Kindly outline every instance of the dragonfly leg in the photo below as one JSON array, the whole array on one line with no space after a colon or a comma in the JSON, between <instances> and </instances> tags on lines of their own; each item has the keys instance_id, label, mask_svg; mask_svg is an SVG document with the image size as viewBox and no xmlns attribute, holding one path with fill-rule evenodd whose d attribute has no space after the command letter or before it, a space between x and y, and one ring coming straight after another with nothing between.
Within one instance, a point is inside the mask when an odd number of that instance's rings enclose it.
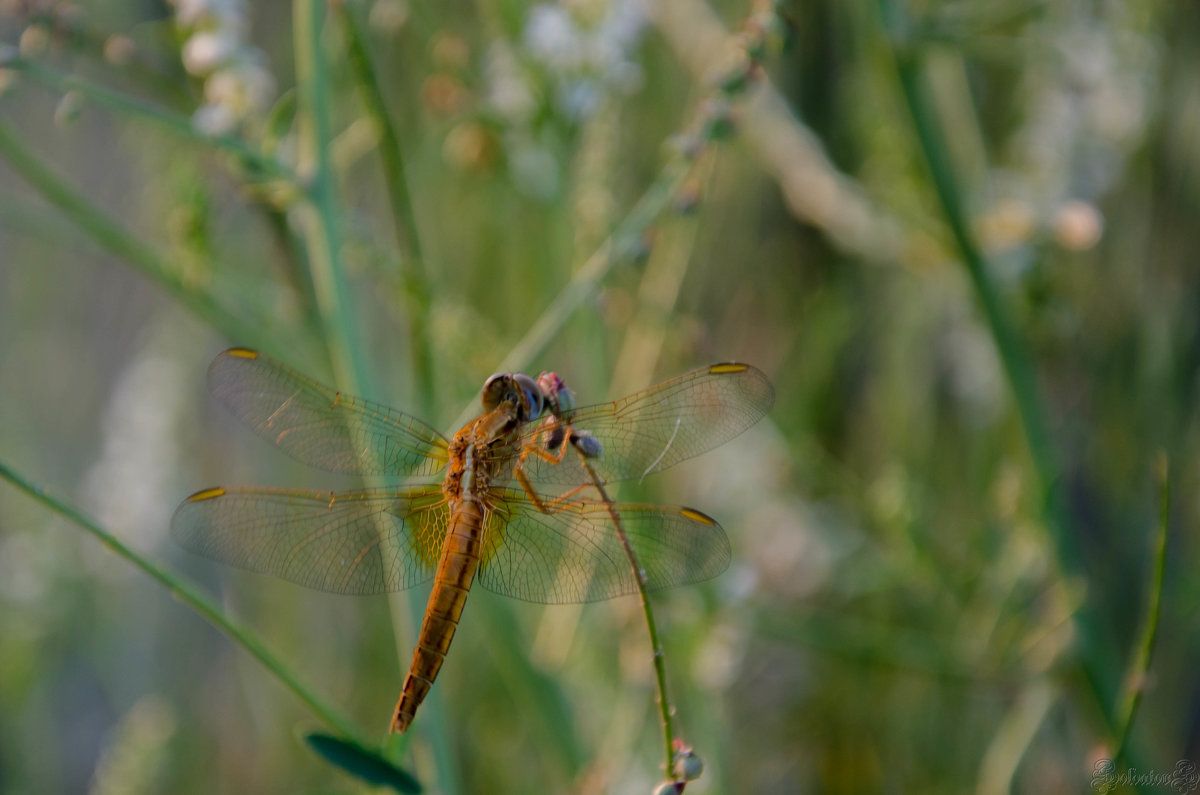
<instances>
[{"instance_id":1,"label":"dragonfly leg","mask_svg":"<svg viewBox=\"0 0 1200 795\"><path fill-rule=\"evenodd\" d=\"M562 494L558 495L552 499L545 499L539 494L522 467L518 464L514 469L514 475L524 491L536 508L543 513L553 513L561 510L570 505L578 505L581 500L570 500L573 496L590 487L587 483L579 485ZM557 460L561 461L561 457Z\"/></svg>"},{"instance_id":2,"label":"dragonfly leg","mask_svg":"<svg viewBox=\"0 0 1200 795\"><path fill-rule=\"evenodd\" d=\"M573 496L592 486L590 483L581 484L549 500L543 499L529 479L524 469L524 462L532 455L554 465L561 464L570 449L574 447L579 454L586 457L587 453L578 448L574 432L570 423L564 423L557 418L549 418L544 425L544 433L561 432L562 437L555 453L533 443L527 444L522 447L513 473L528 497L542 513L552 513L562 510L567 506L580 504L582 500L570 500Z\"/></svg>"},{"instance_id":3,"label":"dragonfly leg","mask_svg":"<svg viewBox=\"0 0 1200 795\"><path fill-rule=\"evenodd\" d=\"M524 445L519 455L517 466L520 467L530 455L534 455L551 464L561 464L567 453L567 441L570 436L570 426L562 423L556 419L549 419L543 426L543 434L552 434L560 430L563 434L562 439L558 445L558 452L551 452L533 443Z\"/></svg>"},{"instance_id":4,"label":"dragonfly leg","mask_svg":"<svg viewBox=\"0 0 1200 795\"><path fill-rule=\"evenodd\" d=\"M558 446L557 453L547 450L535 443L525 444L521 449L514 467L514 475L534 505L543 513L550 513L548 505L560 501L578 490L573 490L548 503L542 499L524 471L524 464L531 454L551 464L560 464L566 456L566 441L569 435L569 427L556 417L548 417L542 426L541 437L558 432L562 432L562 440Z\"/></svg>"}]
</instances>

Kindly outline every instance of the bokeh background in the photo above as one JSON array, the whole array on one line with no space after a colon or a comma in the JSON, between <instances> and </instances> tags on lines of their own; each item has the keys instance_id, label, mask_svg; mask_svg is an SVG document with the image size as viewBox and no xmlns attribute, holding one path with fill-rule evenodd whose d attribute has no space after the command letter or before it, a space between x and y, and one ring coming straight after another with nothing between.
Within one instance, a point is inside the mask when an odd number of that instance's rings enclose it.
<instances>
[{"instance_id":1,"label":"bokeh background","mask_svg":"<svg viewBox=\"0 0 1200 795\"><path fill-rule=\"evenodd\" d=\"M1200 8L1193 3L994 0L782 3L610 0L249 4L235 0L2 2L0 19L0 463L79 508L126 543L218 601L433 792L650 792L663 773L649 646L636 599L549 609L474 591L448 661L407 742L383 741L425 596L341 598L211 564L174 547L166 533L173 507L190 492L219 482L326 487L348 484L304 469L253 436L205 393L206 364L228 344L256 346L325 382L335 381L450 430L489 374L504 366L560 372L585 403L618 396L709 361L750 360L772 376L778 400L768 419L716 452L621 491L621 497L693 505L720 519L732 539L734 565L718 580L654 596L679 728L707 765L691 793L1102 791L1126 765L1166 776L1200 756L1197 605L1197 365L1200 361ZM0 483L0 792L356 792L365 787L306 748L300 736L323 727L275 677L166 590L45 506ZM1161 523L1163 470L1171 486L1170 521ZM1165 526L1165 572L1154 576Z\"/></svg>"}]
</instances>

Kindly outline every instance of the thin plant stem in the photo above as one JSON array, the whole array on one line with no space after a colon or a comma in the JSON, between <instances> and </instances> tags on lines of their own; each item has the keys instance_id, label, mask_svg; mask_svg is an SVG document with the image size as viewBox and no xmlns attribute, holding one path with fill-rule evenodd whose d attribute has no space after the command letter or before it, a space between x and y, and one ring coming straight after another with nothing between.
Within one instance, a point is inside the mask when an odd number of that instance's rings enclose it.
<instances>
[{"instance_id":1,"label":"thin plant stem","mask_svg":"<svg viewBox=\"0 0 1200 795\"><path fill-rule=\"evenodd\" d=\"M0 477L9 482L21 491L91 534L116 555L132 565L169 590L171 594L193 610L255 658L306 706L319 719L342 735L361 745L367 745L352 722L320 699L313 690L301 682L291 669L265 646L252 631L224 614L202 594L155 563L127 546L111 533L82 512L27 480L6 464L0 461Z\"/></svg>"},{"instance_id":2,"label":"thin plant stem","mask_svg":"<svg viewBox=\"0 0 1200 795\"><path fill-rule=\"evenodd\" d=\"M903 40L908 23L900 4L891 0L878 0L881 16L893 41L898 78L913 124L914 130L948 226L956 244L994 342L1017 409L1041 493L1043 515L1061 572L1069 577L1087 581L1084 562L1069 520L1060 485L1060 469L1029 356L1006 310L970 228L945 136L939 125L934 101L922 70L922 60ZM1113 699L1118 684L1113 644L1093 604L1084 604L1072 618L1081 638L1079 660L1083 674L1110 728L1116 727Z\"/></svg>"},{"instance_id":3,"label":"thin plant stem","mask_svg":"<svg viewBox=\"0 0 1200 795\"><path fill-rule=\"evenodd\" d=\"M389 113L361 27L349 3L336 4L345 40L348 59L351 71L360 88L365 109L380 135L378 150L391 211L393 227L406 269L404 274L407 326L415 381L418 395L418 408L422 416L431 416L436 398L432 346L429 334L429 309L432 304L432 286L427 276L414 208L407 185L406 170L398 133Z\"/></svg>"},{"instance_id":4,"label":"thin plant stem","mask_svg":"<svg viewBox=\"0 0 1200 795\"><path fill-rule=\"evenodd\" d=\"M298 92L300 99L302 160L311 170L308 188L309 203L305 211L304 227L317 304L335 381L339 387L354 394L370 394L370 378L363 357L362 331L351 307L350 293L342 261L342 239L336 185L331 156L332 130L328 65L321 39L325 6L321 0L296 0L294 11L295 53Z\"/></svg>"},{"instance_id":5,"label":"thin plant stem","mask_svg":"<svg viewBox=\"0 0 1200 795\"><path fill-rule=\"evenodd\" d=\"M74 16L66 15L48 6L28 12L25 18L30 25L41 25L52 31L55 38L62 40L68 53L72 56L82 55L95 61L97 65L115 73L141 87L184 104L192 100L180 70L182 66L156 60L152 53L140 47L135 48L128 59L116 65L104 53L110 38L110 32L90 24L87 16L81 15Z\"/></svg>"},{"instance_id":6,"label":"thin plant stem","mask_svg":"<svg viewBox=\"0 0 1200 795\"><path fill-rule=\"evenodd\" d=\"M1158 531L1155 543L1153 569L1150 582L1149 598L1142 632L1135 655L1125 679L1125 686L1117 713L1119 721L1114 762L1119 766L1126 754L1133 723L1143 696L1156 641L1161 612L1166 556L1170 517L1170 476L1168 462L1164 453L1160 460L1157 473L1160 491L1160 511Z\"/></svg>"},{"instance_id":7,"label":"thin plant stem","mask_svg":"<svg viewBox=\"0 0 1200 795\"><path fill-rule=\"evenodd\" d=\"M634 574L652 649L656 680L659 693L658 702L664 738L665 756L664 770L668 776L672 776L675 747L675 736L673 720L673 712L668 695L664 654L653 612L647 593L648 583L645 570L640 564L624 529L614 503L606 492L602 481L591 465L587 456L576 448L576 452L605 505Z\"/></svg>"},{"instance_id":8,"label":"thin plant stem","mask_svg":"<svg viewBox=\"0 0 1200 795\"><path fill-rule=\"evenodd\" d=\"M677 156L666 164L629 213L610 235L584 263L547 309L530 327L501 363L498 370L505 371L523 366L554 340L571 314L585 298L592 294L614 265L628 258L641 247L644 235L671 202L690 170L691 164L683 156Z\"/></svg>"},{"instance_id":9,"label":"thin plant stem","mask_svg":"<svg viewBox=\"0 0 1200 795\"><path fill-rule=\"evenodd\" d=\"M496 372L518 371L526 367L530 361L550 344L582 302L593 293L615 264L632 255L640 245L646 232L668 206L689 172L690 164L683 156L676 156L667 163L630 212L610 235L583 264L497 367ZM454 423L455 427L462 425L478 412L473 402L462 412Z\"/></svg>"},{"instance_id":10,"label":"thin plant stem","mask_svg":"<svg viewBox=\"0 0 1200 795\"><path fill-rule=\"evenodd\" d=\"M234 156L249 168L271 178L295 182L295 175L285 164L248 146L242 138L232 134L211 135L198 129L190 118L134 96L108 88L79 77L65 74L41 62L21 57L14 57L6 60L0 59L0 67L23 74L46 87L58 92L75 92L93 104L124 116L143 120L178 137Z\"/></svg>"},{"instance_id":11,"label":"thin plant stem","mask_svg":"<svg viewBox=\"0 0 1200 795\"><path fill-rule=\"evenodd\" d=\"M857 180L839 170L818 135L797 116L783 92L764 70L749 67L775 46L770 42L769 24L762 12L765 3L749 3L750 14L741 30L731 34L712 3L701 0L659 0L646 6L657 30L700 87L713 85L714 53L725 52L733 44L748 52L743 89L726 93L726 98L737 99L737 136L740 144L778 184L786 201L787 210L801 222L820 230L835 247L867 262L888 265L896 263L907 246L903 222ZM776 9L783 4L771 2Z\"/></svg>"},{"instance_id":12,"label":"thin plant stem","mask_svg":"<svg viewBox=\"0 0 1200 795\"><path fill-rule=\"evenodd\" d=\"M677 215L671 222L662 224L652 252L645 266L637 292L637 310L630 319L613 369L614 379L610 387L617 394L629 394L640 384L649 384L668 333L669 322L694 251L702 215L696 207L690 212ZM706 193L716 166L718 149L712 149L697 160L694 191Z\"/></svg>"},{"instance_id":13,"label":"thin plant stem","mask_svg":"<svg viewBox=\"0 0 1200 795\"><path fill-rule=\"evenodd\" d=\"M37 156L19 140L5 124L0 123L0 153L14 169L48 201L56 207L102 249L123 260L164 289L196 315L231 338L268 349L283 350L281 339L264 319L244 320L228 310L211 296L187 285L166 259L124 229L45 166Z\"/></svg>"}]
</instances>

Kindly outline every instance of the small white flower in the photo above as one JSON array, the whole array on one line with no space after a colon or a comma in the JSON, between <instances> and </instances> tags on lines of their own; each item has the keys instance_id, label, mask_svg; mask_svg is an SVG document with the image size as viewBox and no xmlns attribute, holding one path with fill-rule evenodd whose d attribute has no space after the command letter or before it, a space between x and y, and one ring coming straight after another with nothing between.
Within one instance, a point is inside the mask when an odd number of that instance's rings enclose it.
<instances>
[{"instance_id":1,"label":"small white flower","mask_svg":"<svg viewBox=\"0 0 1200 795\"><path fill-rule=\"evenodd\" d=\"M230 133L236 128L238 119L227 106L221 105L205 104L198 108L192 116L192 123L199 132L209 135L222 135Z\"/></svg>"},{"instance_id":2,"label":"small white flower","mask_svg":"<svg viewBox=\"0 0 1200 795\"><path fill-rule=\"evenodd\" d=\"M235 55L239 47L239 40L227 32L210 31L212 32L199 32L189 37L182 47L182 59L185 69L192 75L203 76L208 74Z\"/></svg>"},{"instance_id":3,"label":"small white flower","mask_svg":"<svg viewBox=\"0 0 1200 795\"><path fill-rule=\"evenodd\" d=\"M368 20L370 27L381 34L392 35L398 32L402 28L409 18L410 10L407 3L402 0L378 0L371 7Z\"/></svg>"},{"instance_id":4,"label":"small white flower","mask_svg":"<svg viewBox=\"0 0 1200 795\"><path fill-rule=\"evenodd\" d=\"M1078 200L1070 200L1063 203L1057 210L1053 224L1056 241L1067 250L1084 251L1096 246L1102 236L1104 224L1103 217L1097 208L1090 203Z\"/></svg>"},{"instance_id":5,"label":"small white flower","mask_svg":"<svg viewBox=\"0 0 1200 795\"><path fill-rule=\"evenodd\" d=\"M242 0L172 0L175 10L176 23L183 28L190 28L205 25L236 30L240 36L244 31L244 9Z\"/></svg>"},{"instance_id":6,"label":"small white flower","mask_svg":"<svg viewBox=\"0 0 1200 795\"><path fill-rule=\"evenodd\" d=\"M182 62L190 74L204 78L205 104L194 113L193 122L199 130L209 134L221 134L234 131L240 124L269 107L275 92L275 80L266 67L266 57L262 51L246 42L248 23L246 3L242 0L172 0L176 10L176 23L186 36L181 53Z\"/></svg>"},{"instance_id":7,"label":"small white flower","mask_svg":"<svg viewBox=\"0 0 1200 795\"><path fill-rule=\"evenodd\" d=\"M526 44L533 56L552 67L571 68L578 62L581 41L578 29L567 11L559 5L543 4L531 8L524 35Z\"/></svg>"},{"instance_id":8,"label":"small white flower","mask_svg":"<svg viewBox=\"0 0 1200 795\"><path fill-rule=\"evenodd\" d=\"M589 78L582 78L561 84L557 95L560 105L568 115L574 118L583 118L589 116L598 109L603 98L603 94L599 81Z\"/></svg>"},{"instance_id":9,"label":"small white flower","mask_svg":"<svg viewBox=\"0 0 1200 795\"><path fill-rule=\"evenodd\" d=\"M486 95L488 105L511 123L522 124L528 121L536 109L537 101L530 85L530 80L505 42L498 41L492 44L486 55L486 73L489 81Z\"/></svg>"},{"instance_id":10,"label":"small white flower","mask_svg":"<svg viewBox=\"0 0 1200 795\"><path fill-rule=\"evenodd\" d=\"M562 5L546 3L533 7L529 13L524 32L525 45L533 58L544 66L555 86L554 94L561 109L572 118L583 118L595 112L610 92L630 94L642 84L642 69L628 57L646 24L646 17L641 0L616 0L589 8L587 15L572 14L572 8Z\"/></svg>"},{"instance_id":11,"label":"small white flower","mask_svg":"<svg viewBox=\"0 0 1200 795\"><path fill-rule=\"evenodd\" d=\"M274 90L274 79L266 70L255 64L243 61L230 65L211 74L205 84L205 99L211 104L218 104L226 106L237 116L244 116L266 105L270 100Z\"/></svg>"}]
</instances>

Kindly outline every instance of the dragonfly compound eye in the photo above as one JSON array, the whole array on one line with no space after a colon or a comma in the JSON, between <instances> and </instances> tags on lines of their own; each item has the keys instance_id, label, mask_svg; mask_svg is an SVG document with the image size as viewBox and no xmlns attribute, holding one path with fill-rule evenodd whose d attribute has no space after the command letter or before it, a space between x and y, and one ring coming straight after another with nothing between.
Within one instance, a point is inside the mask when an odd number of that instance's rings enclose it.
<instances>
[{"instance_id":1,"label":"dragonfly compound eye","mask_svg":"<svg viewBox=\"0 0 1200 795\"><path fill-rule=\"evenodd\" d=\"M526 421L533 420L540 416L544 408L545 398L542 390L534 379L522 373L512 375L513 382L519 387L521 394L520 408L521 420Z\"/></svg>"},{"instance_id":2,"label":"dragonfly compound eye","mask_svg":"<svg viewBox=\"0 0 1200 795\"><path fill-rule=\"evenodd\" d=\"M512 390L513 378L511 374L499 373L491 376L487 379L482 390L481 401L485 409L490 410L494 409L506 398L511 399L510 394Z\"/></svg>"},{"instance_id":3,"label":"dragonfly compound eye","mask_svg":"<svg viewBox=\"0 0 1200 795\"><path fill-rule=\"evenodd\" d=\"M481 396L481 401L485 409L492 410L505 401L509 401L516 407L518 418L522 422L536 419L543 412L545 404L545 396L537 384L530 376L523 374L502 373L493 375L486 380Z\"/></svg>"}]
</instances>

